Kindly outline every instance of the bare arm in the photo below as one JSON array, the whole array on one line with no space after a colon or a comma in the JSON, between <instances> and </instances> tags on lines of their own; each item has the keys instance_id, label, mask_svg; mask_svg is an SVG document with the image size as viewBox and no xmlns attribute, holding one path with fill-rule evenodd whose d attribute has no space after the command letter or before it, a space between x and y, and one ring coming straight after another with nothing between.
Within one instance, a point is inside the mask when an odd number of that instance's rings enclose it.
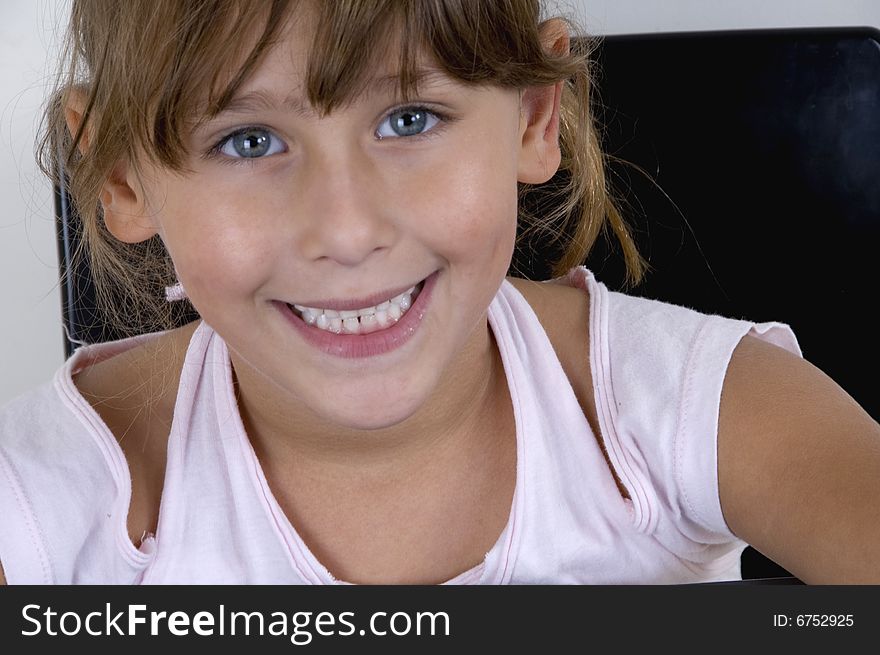
<instances>
[{"instance_id":1,"label":"bare arm","mask_svg":"<svg viewBox=\"0 0 880 655\"><path fill-rule=\"evenodd\" d=\"M2 566L2 563L0 563L0 585L6 585L6 581Z\"/></svg>"},{"instance_id":2,"label":"bare arm","mask_svg":"<svg viewBox=\"0 0 880 655\"><path fill-rule=\"evenodd\" d=\"M747 335L734 352L723 387L719 420L718 449L719 490L723 513L732 532L809 584L880 583L880 426L848 394L816 367L783 349Z\"/></svg>"}]
</instances>

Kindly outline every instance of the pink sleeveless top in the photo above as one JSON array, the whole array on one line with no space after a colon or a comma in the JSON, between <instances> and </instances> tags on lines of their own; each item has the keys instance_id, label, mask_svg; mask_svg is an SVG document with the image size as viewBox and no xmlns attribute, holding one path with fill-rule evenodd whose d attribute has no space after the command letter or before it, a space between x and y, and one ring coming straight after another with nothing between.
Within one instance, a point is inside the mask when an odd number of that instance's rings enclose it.
<instances>
[{"instance_id":1,"label":"pink sleeveless top","mask_svg":"<svg viewBox=\"0 0 880 655\"><path fill-rule=\"evenodd\" d=\"M517 584L523 583L658 584L740 579L740 555L745 545L728 530L720 507L716 462L716 437L721 388L731 353L743 335L751 334L801 355L789 326L778 323L754 323L707 315L683 307L611 292L582 266L553 282L573 285L589 293L591 371L600 427L611 464L633 500L622 499L612 474L541 324L520 293L505 280L488 309L489 323L500 350L515 414L517 446L517 479L508 524L481 564L455 577L449 583ZM315 584L340 582L311 553L275 500L244 430L233 393L231 367L225 342L204 322L194 331L183 367L169 440L167 466L157 532L136 549L125 528L132 483L118 442L72 383L72 376L90 357L108 358L156 335L81 348L58 372L52 382L9 403L0 413L0 558L9 584L198 584L202 583Z\"/></svg>"}]
</instances>

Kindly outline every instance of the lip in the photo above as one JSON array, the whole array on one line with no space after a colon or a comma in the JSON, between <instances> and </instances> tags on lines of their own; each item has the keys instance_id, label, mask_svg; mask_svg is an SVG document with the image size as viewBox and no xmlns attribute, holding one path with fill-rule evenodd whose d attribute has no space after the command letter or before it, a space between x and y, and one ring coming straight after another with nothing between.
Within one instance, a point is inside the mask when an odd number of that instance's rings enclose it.
<instances>
[{"instance_id":1,"label":"lip","mask_svg":"<svg viewBox=\"0 0 880 655\"><path fill-rule=\"evenodd\" d=\"M385 329L363 335L347 334L336 334L305 323L285 302L273 301L286 320L294 327L304 340L325 354L344 359L360 359L382 355L402 347L417 331L427 310L439 272L435 271L424 282L423 288L408 311L393 325ZM381 297L373 303L374 305L394 295ZM357 308L370 305L358 305L352 308ZM405 287L398 295L411 287ZM337 308L324 306L329 309Z\"/></svg>"}]
</instances>

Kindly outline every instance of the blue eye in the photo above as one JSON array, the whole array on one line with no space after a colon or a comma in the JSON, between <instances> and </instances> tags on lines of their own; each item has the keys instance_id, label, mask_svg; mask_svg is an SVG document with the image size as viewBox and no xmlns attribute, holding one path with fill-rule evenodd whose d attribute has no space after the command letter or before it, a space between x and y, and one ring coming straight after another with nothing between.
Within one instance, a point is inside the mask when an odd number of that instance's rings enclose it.
<instances>
[{"instance_id":1,"label":"blue eye","mask_svg":"<svg viewBox=\"0 0 880 655\"><path fill-rule=\"evenodd\" d=\"M224 138L218 146L217 152L228 157L238 159L254 159L276 154L286 151L286 147L282 140L265 128L255 127L249 127L238 131Z\"/></svg>"},{"instance_id":2,"label":"blue eye","mask_svg":"<svg viewBox=\"0 0 880 655\"><path fill-rule=\"evenodd\" d=\"M443 118L423 107L404 107L390 113L383 122L376 134L379 138L392 138L420 136L433 129ZM391 131L381 131L385 124L389 126Z\"/></svg>"}]
</instances>

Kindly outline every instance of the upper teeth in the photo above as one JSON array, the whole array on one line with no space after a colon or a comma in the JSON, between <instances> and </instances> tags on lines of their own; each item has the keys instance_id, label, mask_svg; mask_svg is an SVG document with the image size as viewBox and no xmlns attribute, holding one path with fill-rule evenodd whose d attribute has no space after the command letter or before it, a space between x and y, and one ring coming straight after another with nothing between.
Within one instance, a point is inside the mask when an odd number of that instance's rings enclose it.
<instances>
[{"instance_id":1,"label":"upper teeth","mask_svg":"<svg viewBox=\"0 0 880 655\"><path fill-rule=\"evenodd\" d=\"M412 304L412 296L416 291L415 285L403 293L389 300L373 306L355 310L334 310L318 308L313 308L294 304L294 308L301 312L304 321L309 324L330 331L338 333L342 332L357 333L382 329L397 321Z\"/></svg>"}]
</instances>

